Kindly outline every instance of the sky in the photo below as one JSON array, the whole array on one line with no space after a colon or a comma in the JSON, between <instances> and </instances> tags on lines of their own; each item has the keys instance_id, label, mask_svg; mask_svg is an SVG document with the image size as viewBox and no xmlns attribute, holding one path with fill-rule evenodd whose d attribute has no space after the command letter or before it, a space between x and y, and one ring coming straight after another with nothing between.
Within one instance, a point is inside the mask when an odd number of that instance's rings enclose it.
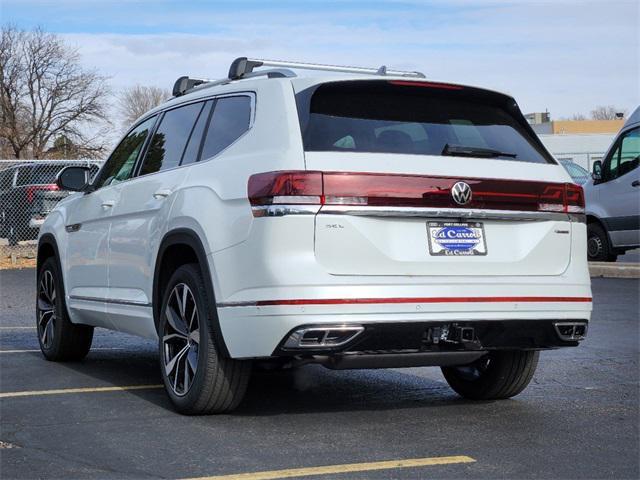
<instances>
[{"instance_id":1,"label":"sky","mask_svg":"<svg viewBox=\"0 0 640 480\"><path fill-rule=\"evenodd\" d=\"M64 0L0 0L0 20L28 30L37 26L61 35L80 52L83 64L107 76L114 91L136 84L170 88L179 76L218 78L225 76L232 60L240 56L310 62L420 70L430 79L475 85L510 93L515 97L524 113L549 110L555 119L578 113L587 114L597 105L613 105L631 112L640 102L640 0L534 0L338 1L272 1Z\"/></svg>"}]
</instances>

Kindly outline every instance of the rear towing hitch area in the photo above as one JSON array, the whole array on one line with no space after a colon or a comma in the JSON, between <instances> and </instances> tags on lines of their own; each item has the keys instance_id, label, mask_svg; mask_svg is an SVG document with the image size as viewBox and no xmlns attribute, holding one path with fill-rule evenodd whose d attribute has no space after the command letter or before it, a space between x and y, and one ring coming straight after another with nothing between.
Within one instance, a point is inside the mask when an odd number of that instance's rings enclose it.
<instances>
[{"instance_id":1,"label":"rear towing hitch area","mask_svg":"<svg viewBox=\"0 0 640 480\"><path fill-rule=\"evenodd\" d=\"M441 326L429 327L425 332L423 336L422 343L423 347L454 347L452 346L462 347L466 350L480 350L483 348L481 343L477 337L474 327L463 325L459 325L455 324L445 324Z\"/></svg>"}]
</instances>

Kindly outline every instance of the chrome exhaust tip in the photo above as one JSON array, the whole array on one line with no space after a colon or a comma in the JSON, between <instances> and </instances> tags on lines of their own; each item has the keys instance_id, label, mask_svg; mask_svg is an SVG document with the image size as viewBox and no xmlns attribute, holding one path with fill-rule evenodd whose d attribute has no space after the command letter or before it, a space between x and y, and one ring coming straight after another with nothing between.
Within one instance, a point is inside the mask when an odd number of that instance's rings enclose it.
<instances>
[{"instance_id":1,"label":"chrome exhaust tip","mask_svg":"<svg viewBox=\"0 0 640 480\"><path fill-rule=\"evenodd\" d=\"M316 327L304 327L297 329L291 333L283 345L283 349L316 349L340 347L348 343L359 335L364 331L364 327L360 325L336 325L338 326Z\"/></svg>"},{"instance_id":2,"label":"chrome exhaust tip","mask_svg":"<svg viewBox=\"0 0 640 480\"><path fill-rule=\"evenodd\" d=\"M581 341L585 339L587 334L588 326L587 322L554 322L554 326L557 334L561 340L566 341Z\"/></svg>"}]
</instances>

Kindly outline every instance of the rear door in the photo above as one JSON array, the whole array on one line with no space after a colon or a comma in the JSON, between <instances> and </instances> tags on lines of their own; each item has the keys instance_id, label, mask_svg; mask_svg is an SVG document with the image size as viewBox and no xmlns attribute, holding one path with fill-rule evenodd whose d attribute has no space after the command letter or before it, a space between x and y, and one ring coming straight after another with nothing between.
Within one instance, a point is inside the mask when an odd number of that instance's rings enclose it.
<instances>
[{"instance_id":1,"label":"rear door","mask_svg":"<svg viewBox=\"0 0 640 480\"><path fill-rule=\"evenodd\" d=\"M152 300L151 289L153 274L154 257L168 218L174 194L183 182L186 174L186 169L181 167L195 161L199 150L201 137L209 115L211 103L202 101L185 105L166 111L159 120L158 125L149 142L135 178L117 187L119 199L113 210L112 223L109 244L109 298L108 311L116 329L143 336L153 337L155 332L150 305Z\"/></svg>"},{"instance_id":2,"label":"rear door","mask_svg":"<svg viewBox=\"0 0 640 480\"><path fill-rule=\"evenodd\" d=\"M568 183L570 178L561 166L556 164L533 133L510 97L487 91L455 85L400 81L347 81L321 85L310 95L308 91L298 95L307 171L323 171L323 205L316 219L316 259L333 275L559 275L567 269L571 250L571 226L567 210L580 211L582 200L581 188ZM567 198L574 198L576 205L569 207Z\"/></svg>"}]
</instances>

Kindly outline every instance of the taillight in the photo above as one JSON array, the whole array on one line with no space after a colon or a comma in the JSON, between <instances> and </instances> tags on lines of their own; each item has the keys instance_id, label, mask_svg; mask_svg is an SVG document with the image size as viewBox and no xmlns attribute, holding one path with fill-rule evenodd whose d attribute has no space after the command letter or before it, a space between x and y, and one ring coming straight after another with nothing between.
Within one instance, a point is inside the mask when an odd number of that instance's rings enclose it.
<instances>
[{"instance_id":1,"label":"taillight","mask_svg":"<svg viewBox=\"0 0 640 480\"><path fill-rule=\"evenodd\" d=\"M571 184L567 183L569 184L565 184L565 212L570 213L585 213L585 203L584 192L582 186L575 184Z\"/></svg>"},{"instance_id":2,"label":"taillight","mask_svg":"<svg viewBox=\"0 0 640 480\"><path fill-rule=\"evenodd\" d=\"M248 196L252 206L282 204L294 205L305 204L322 204L323 180L323 172L305 171L279 171L254 175L250 177L248 185Z\"/></svg>"},{"instance_id":3,"label":"taillight","mask_svg":"<svg viewBox=\"0 0 640 480\"><path fill-rule=\"evenodd\" d=\"M253 175L248 182L248 197L252 206L261 207L272 205L338 205L347 206L455 208L520 211L534 211L568 213L584 213L584 198L581 186L571 184L513 180L446 177L368 173L301 171L280 171ZM462 205L454 201L450 190L460 180L471 186L472 193L468 202Z\"/></svg>"},{"instance_id":4,"label":"taillight","mask_svg":"<svg viewBox=\"0 0 640 480\"><path fill-rule=\"evenodd\" d=\"M26 187L26 199L28 203L32 203L36 191L42 191L40 190L51 191L57 190L60 188L55 184L44 184L42 185L32 185Z\"/></svg>"}]
</instances>

